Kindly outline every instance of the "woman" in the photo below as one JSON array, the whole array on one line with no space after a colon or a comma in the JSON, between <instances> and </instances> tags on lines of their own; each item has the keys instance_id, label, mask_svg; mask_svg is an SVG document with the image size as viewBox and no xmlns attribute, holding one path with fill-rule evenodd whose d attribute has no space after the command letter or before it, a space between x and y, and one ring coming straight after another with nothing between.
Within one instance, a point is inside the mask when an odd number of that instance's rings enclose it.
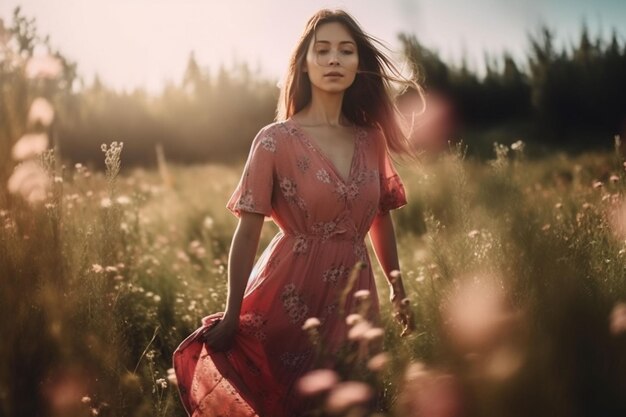
<instances>
[{"instance_id":1,"label":"woman","mask_svg":"<svg viewBox=\"0 0 626 417\"><path fill-rule=\"evenodd\" d=\"M400 74L349 15L342 11L321 10L310 19L290 61L289 71L282 89L276 122L262 128L254 139L241 179L226 206L240 219L232 241L229 259L229 287L226 311L205 317L202 326L180 344L173 357L181 398L188 413L197 416L299 416L304 412L294 387L299 377L314 365L314 348L302 327L307 319L313 317L322 345L327 352L337 352L346 343L346 315L354 312L358 302L353 295L357 290L368 290L371 298L368 320L377 321L379 309L376 289L364 238L368 232L379 262L391 286L391 302L405 335L413 330L414 324L400 275L393 225L389 211L407 204L404 187L388 156L388 148L400 154L413 154L394 117L396 109L389 95L388 77L381 64ZM281 229L253 267L261 230L265 219L271 217Z\"/></svg>"}]
</instances>

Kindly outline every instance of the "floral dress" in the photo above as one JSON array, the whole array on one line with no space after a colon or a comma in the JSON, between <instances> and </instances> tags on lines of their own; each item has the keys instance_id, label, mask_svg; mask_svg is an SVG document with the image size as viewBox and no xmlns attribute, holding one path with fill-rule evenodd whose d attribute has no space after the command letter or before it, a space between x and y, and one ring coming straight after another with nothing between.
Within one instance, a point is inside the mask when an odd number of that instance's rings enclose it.
<instances>
[{"instance_id":1,"label":"floral dress","mask_svg":"<svg viewBox=\"0 0 626 417\"><path fill-rule=\"evenodd\" d=\"M352 295L359 290L370 290L372 317L378 317L379 306L374 278L364 240L376 215L407 204L405 189L387 153L382 133L376 128L354 127L355 147L348 178L344 179L318 145L296 121L289 119L264 126L254 138L241 179L226 206L238 218L243 211L265 214L265 220L272 219L280 229L256 262L249 277L242 304L238 329L232 347L226 352L214 352L199 339L206 329L222 317L222 312L202 318L202 326L184 340L172 355L180 396L186 411L193 416L235 416L288 417L297 416L302 402L294 388L298 378L312 367L315 351L307 333L302 327L307 318L316 317L321 323L318 329L322 345L331 352L340 348L347 338L345 315L353 312L356 301ZM350 271L358 260L366 264L359 272L348 294L343 293Z\"/></svg>"}]
</instances>

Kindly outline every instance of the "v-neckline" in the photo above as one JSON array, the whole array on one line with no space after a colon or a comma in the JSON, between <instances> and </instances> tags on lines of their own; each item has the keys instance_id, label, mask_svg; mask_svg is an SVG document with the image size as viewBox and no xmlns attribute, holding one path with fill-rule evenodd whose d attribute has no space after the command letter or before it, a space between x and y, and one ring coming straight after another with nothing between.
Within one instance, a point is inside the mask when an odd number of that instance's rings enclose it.
<instances>
[{"instance_id":1,"label":"v-neckline","mask_svg":"<svg viewBox=\"0 0 626 417\"><path fill-rule=\"evenodd\" d=\"M353 126L354 146L352 157L348 174L348 177L344 180L335 165L320 147L315 140L300 124L300 123L289 117L288 121L291 121L302 134L302 136L306 141L321 157L327 164L341 183L345 185L349 183L353 176L354 167L356 162L358 149L359 151L358 127Z\"/></svg>"}]
</instances>

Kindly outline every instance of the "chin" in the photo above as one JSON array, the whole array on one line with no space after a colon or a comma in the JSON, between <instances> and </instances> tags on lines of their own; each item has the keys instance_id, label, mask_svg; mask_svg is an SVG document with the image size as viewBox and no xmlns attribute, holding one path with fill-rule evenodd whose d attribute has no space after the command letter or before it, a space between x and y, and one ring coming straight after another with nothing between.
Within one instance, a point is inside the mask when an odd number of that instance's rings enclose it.
<instances>
[{"instance_id":1,"label":"chin","mask_svg":"<svg viewBox=\"0 0 626 417\"><path fill-rule=\"evenodd\" d=\"M349 88L351 84L331 85L327 85L329 84L325 83L321 85L315 85L316 89L320 90L327 93L343 93Z\"/></svg>"}]
</instances>

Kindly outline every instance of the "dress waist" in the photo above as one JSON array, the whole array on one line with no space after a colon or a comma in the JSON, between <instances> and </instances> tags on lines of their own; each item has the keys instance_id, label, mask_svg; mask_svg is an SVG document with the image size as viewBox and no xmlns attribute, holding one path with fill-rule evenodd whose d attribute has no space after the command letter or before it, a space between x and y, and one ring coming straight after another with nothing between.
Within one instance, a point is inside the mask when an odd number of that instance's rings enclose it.
<instances>
[{"instance_id":1,"label":"dress waist","mask_svg":"<svg viewBox=\"0 0 626 417\"><path fill-rule=\"evenodd\" d=\"M338 231L329 233L313 233L309 232L305 233L299 232L289 232L282 230L278 233L282 233L286 237L298 240L317 241L338 241L354 243L364 243L364 236L357 236L353 234L342 231Z\"/></svg>"}]
</instances>

